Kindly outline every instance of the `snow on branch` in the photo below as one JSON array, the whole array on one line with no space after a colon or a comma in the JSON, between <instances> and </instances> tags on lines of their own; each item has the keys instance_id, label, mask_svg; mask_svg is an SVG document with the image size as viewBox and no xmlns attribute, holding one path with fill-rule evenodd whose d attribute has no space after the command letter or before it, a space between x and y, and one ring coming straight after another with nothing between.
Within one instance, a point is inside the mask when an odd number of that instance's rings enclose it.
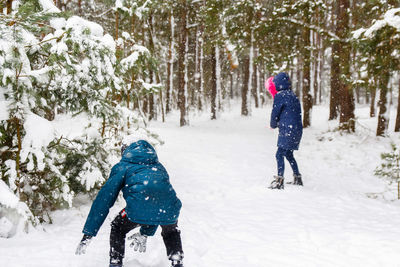
<instances>
[{"instance_id":1,"label":"snow on branch","mask_svg":"<svg viewBox=\"0 0 400 267\"><path fill-rule=\"evenodd\" d=\"M372 38L376 32L385 27L385 26L389 26L394 28L398 31L400 32L400 8L395 8L387 11L384 16L383 19L375 21L370 27L366 29L362 28L355 31L353 31L353 38L357 39L361 37L363 35L367 38Z\"/></svg>"},{"instance_id":2,"label":"snow on branch","mask_svg":"<svg viewBox=\"0 0 400 267\"><path fill-rule=\"evenodd\" d=\"M347 39L343 40L334 33L323 28L318 26L306 23L303 21L298 20L293 18L280 17L275 19L277 19L277 20L289 22L294 24L302 26L314 31L320 34L324 34L332 38L333 41L350 41Z\"/></svg>"}]
</instances>

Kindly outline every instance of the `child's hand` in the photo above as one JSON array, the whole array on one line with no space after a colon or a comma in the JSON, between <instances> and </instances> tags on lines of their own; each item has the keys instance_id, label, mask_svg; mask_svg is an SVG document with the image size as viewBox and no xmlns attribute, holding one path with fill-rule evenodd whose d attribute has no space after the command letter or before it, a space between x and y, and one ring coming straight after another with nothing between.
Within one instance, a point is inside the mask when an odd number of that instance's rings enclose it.
<instances>
[{"instance_id":1,"label":"child's hand","mask_svg":"<svg viewBox=\"0 0 400 267\"><path fill-rule=\"evenodd\" d=\"M87 247L90 243L93 236L85 235L84 235L82 239L78 245L78 246L75 253L77 255L85 254L86 252Z\"/></svg>"},{"instance_id":2,"label":"child's hand","mask_svg":"<svg viewBox=\"0 0 400 267\"><path fill-rule=\"evenodd\" d=\"M136 233L129 237L128 236L128 240L133 240L131 244L130 243L130 247L134 247L134 251L138 251L139 249L139 252L146 252L146 250L147 236L139 233Z\"/></svg>"}]
</instances>

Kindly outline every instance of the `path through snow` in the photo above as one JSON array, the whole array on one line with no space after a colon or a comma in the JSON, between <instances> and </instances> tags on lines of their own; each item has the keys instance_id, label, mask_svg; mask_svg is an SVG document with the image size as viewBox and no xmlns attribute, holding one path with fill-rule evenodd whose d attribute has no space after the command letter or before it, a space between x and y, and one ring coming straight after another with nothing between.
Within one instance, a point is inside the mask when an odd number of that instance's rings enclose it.
<instances>
[{"instance_id":1,"label":"path through snow","mask_svg":"<svg viewBox=\"0 0 400 267\"><path fill-rule=\"evenodd\" d=\"M385 191L385 184L372 175L374 168L380 163L379 153L389 148L389 140L361 135L344 136L326 131L328 127L326 109L315 107L313 127L305 130L300 150L295 155L304 178L304 188L287 185L284 191L275 191L266 189L275 171L276 132L268 128L268 109L254 110L251 118L242 118L235 109L231 114L225 113L219 120L211 121L202 117L193 120L190 126L181 128L176 125L177 117L169 117L167 123L153 123L151 129L160 134L166 145L157 148L160 160L170 173L171 181L183 203L183 207L180 219L185 256L185 267L211 267L322 266L400 266L400 204L395 201L367 198L365 194ZM57 211L54 215L55 223L45 227L45 232L39 231L9 239L0 239L0 260L3 266L31 267L38 266L94 266L107 266L109 223L123 205L122 201L113 208L98 235L90 245L86 255L76 257L73 252L81 237L81 230L89 209L86 205L66 211ZM159 230L154 238L149 238L147 254L137 254L127 247L125 267L169 267ZM367 129L375 124L368 118L366 110L360 109L359 122ZM292 172L286 162L286 179L292 181Z\"/></svg>"}]
</instances>

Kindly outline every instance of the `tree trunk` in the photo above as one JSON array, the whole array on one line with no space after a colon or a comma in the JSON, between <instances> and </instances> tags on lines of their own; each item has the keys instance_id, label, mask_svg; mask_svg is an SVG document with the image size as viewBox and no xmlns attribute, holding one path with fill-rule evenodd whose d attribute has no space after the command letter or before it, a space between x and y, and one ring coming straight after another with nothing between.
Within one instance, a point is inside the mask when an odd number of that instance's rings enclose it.
<instances>
[{"instance_id":1,"label":"tree trunk","mask_svg":"<svg viewBox=\"0 0 400 267\"><path fill-rule=\"evenodd\" d=\"M348 38L349 26L349 17L348 10L350 5L349 0L340 0L339 2L337 27L336 28L336 34L340 39L340 49L339 53L340 71L340 113L340 129L345 130L351 132L355 132L354 109L355 109L354 102L354 98L353 91L349 83L350 77L350 59L351 47L349 43L346 39Z\"/></svg>"},{"instance_id":2,"label":"tree trunk","mask_svg":"<svg viewBox=\"0 0 400 267\"><path fill-rule=\"evenodd\" d=\"M249 114L249 109L248 104L249 98L248 100L249 82L249 75L250 69L249 71L250 54L249 54L244 57L243 68L244 74L242 88L241 94L242 100L241 111L241 115L246 116L250 115Z\"/></svg>"},{"instance_id":3,"label":"tree trunk","mask_svg":"<svg viewBox=\"0 0 400 267\"><path fill-rule=\"evenodd\" d=\"M250 38L249 42L250 46L248 53L248 56L245 56L244 62L244 66L245 70L242 91L242 110L241 114L244 116L249 116L251 112L251 104L250 106L251 98L252 81L253 67L253 33L252 30L250 34Z\"/></svg>"},{"instance_id":4,"label":"tree trunk","mask_svg":"<svg viewBox=\"0 0 400 267\"><path fill-rule=\"evenodd\" d=\"M168 56L167 73L166 94L165 112L168 114L171 110L171 96L173 89L173 65L174 57L173 59L174 43L174 26L175 28L174 18L171 9L171 12L169 18L170 25L169 46Z\"/></svg>"},{"instance_id":5,"label":"tree trunk","mask_svg":"<svg viewBox=\"0 0 400 267\"><path fill-rule=\"evenodd\" d=\"M233 70L231 70L229 74L230 78L230 93L229 95L231 100L232 99L234 98L233 81Z\"/></svg>"},{"instance_id":6,"label":"tree trunk","mask_svg":"<svg viewBox=\"0 0 400 267\"><path fill-rule=\"evenodd\" d=\"M217 114L216 116L217 110L217 65L216 52L216 48L215 46L211 48L211 60L212 70L211 77L212 81L211 94L211 119L214 120L217 118Z\"/></svg>"},{"instance_id":7,"label":"tree trunk","mask_svg":"<svg viewBox=\"0 0 400 267\"><path fill-rule=\"evenodd\" d=\"M186 60L187 38L188 34L187 27L187 12L186 1L182 0L179 8L180 13L179 18L179 30L180 34L179 34L178 57L178 105L180 112L180 126L184 126L188 123L187 119L186 100L186 75Z\"/></svg>"},{"instance_id":8,"label":"tree trunk","mask_svg":"<svg viewBox=\"0 0 400 267\"><path fill-rule=\"evenodd\" d=\"M258 84L258 67L256 63L254 61L253 63L253 67L252 84L252 90L254 98L256 108L259 108L260 102L260 92ZM257 57L258 55L258 48L254 49L254 56Z\"/></svg>"},{"instance_id":9,"label":"tree trunk","mask_svg":"<svg viewBox=\"0 0 400 267\"><path fill-rule=\"evenodd\" d=\"M221 63L220 59L221 59L220 49L217 43L216 48L216 70L217 88L217 97L218 111L222 111L222 102L224 98L225 100L225 91L223 87L222 88L221 75Z\"/></svg>"},{"instance_id":10,"label":"tree trunk","mask_svg":"<svg viewBox=\"0 0 400 267\"><path fill-rule=\"evenodd\" d=\"M315 54L314 69L314 73L313 88L314 92L313 105L316 105L318 100L319 100L318 96L319 88L318 74L319 68L319 63L321 59L320 56L320 38L318 33L314 33L315 38L315 46L317 49L315 50Z\"/></svg>"},{"instance_id":11,"label":"tree trunk","mask_svg":"<svg viewBox=\"0 0 400 267\"><path fill-rule=\"evenodd\" d=\"M339 109L340 75L340 64L339 59L340 45L337 40L333 42L332 46L331 61L330 90L330 107L329 120L333 120L338 118ZM335 1L333 1L333 7L335 19L332 20L337 22L338 10L338 3ZM337 27L334 24L335 32Z\"/></svg>"},{"instance_id":12,"label":"tree trunk","mask_svg":"<svg viewBox=\"0 0 400 267\"><path fill-rule=\"evenodd\" d=\"M380 86L379 85L380 93L380 98L378 103L379 109L378 122L376 135L379 136L384 136L386 133L388 128L389 118L388 114L389 112L389 105L387 97L388 93L388 85L390 74L387 72L383 72L380 76L381 81L379 82Z\"/></svg>"},{"instance_id":13,"label":"tree trunk","mask_svg":"<svg viewBox=\"0 0 400 267\"><path fill-rule=\"evenodd\" d=\"M199 26L196 27L195 42L195 58L194 62L195 66L194 77L194 89L193 100L192 100L194 107L195 105L198 109L198 98L200 90L200 44L200 40L201 36Z\"/></svg>"},{"instance_id":14,"label":"tree trunk","mask_svg":"<svg viewBox=\"0 0 400 267\"><path fill-rule=\"evenodd\" d=\"M81 17L82 14L82 0L78 0L78 12Z\"/></svg>"},{"instance_id":15,"label":"tree trunk","mask_svg":"<svg viewBox=\"0 0 400 267\"><path fill-rule=\"evenodd\" d=\"M115 39L116 41L119 37L119 14L117 9L115 12Z\"/></svg>"},{"instance_id":16,"label":"tree trunk","mask_svg":"<svg viewBox=\"0 0 400 267\"><path fill-rule=\"evenodd\" d=\"M199 50L199 56L198 60L199 60L198 64L199 68L199 79L198 104L198 108L199 110L203 110L204 100L204 69L203 65L204 59L204 39L203 41L204 33L204 26L203 24L200 28Z\"/></svg>"},{"instance_id":17,"label":"tree trunk","mask_svg":"<svg viewBox=\"0 0 400 267\"><path fill-rule=\"evenodd\" d=\"M374 84L371 88L370 93L371 91L370 113L370 118L375 117L376 113L375 109L376 93L376 87Z\"/></svg>"},{"instance_id":18,"label":"tree trunk","mask_svg":"<svg viewBox=\"0 0 400 267\"><path fill-rule=\"evenodd\" d=\"M153 55L155 52L154 36L153 27L153 15L151 14L149 16L148 23L149 45L150 51ZM150 93L149 96L149 121L155 119L157 119L157 114L155 104L155 98L154 93ZM149 74L150 78L150 83L154 84L155 80L154 78L155 76L152 70L151 69Z\"/></svg>"},{"instance_id":19,"label":"tree trunk","mask_svg":"<svg viewBox=\"0 0 400 267\"><path fill-rule=\"evenodd\" d=\"M7 10L7 14L10 14L12 11L12 4L13 0L7 0L6 5Z\"/></svg>"},{"instance_id":20,"label":"tree trunk","mask_svg":"<svg viewBox=\"0 0 400 267\"><path fill-rule=\"evenodd\" d=\"M305 48L303 52L303 63L304 61L303 68L303 89L302 93L303 107L304 114L303 115L303 127L306 128L310 126L311 124L312 98L310 91L310 84L311 76L310 78L311 73L310 69L311 61L311 51L309 50L311 45L310 42L310 29L304 27L302 34L302 41Z\"/></svg>"},{"instance_id":21,"label":"tree trunk","mask_svg":"<svg viewBox=\"0 0 400 267\"><path fill-rule=\"evenodd\" d=\"M322 91L323 86L321 85L323 85L322 80L323 82L323 77L325 61L325 46L323 41L321 41L321 37L320 36L321 47L320 54L319 71L319 103L322 103L323 99L322 94L323 96L323 89Z\"/></svg>"},{"instance_id":22,"label":"tree trunk","mask_svg":"<svg viewBox=\"0 0 400 267\"><path fill-rule=\"evenodd\" d=\"M154 119L156 119L156 115L154 101L154 95L155 94L151 93L148 95L149 103L149 115L148 120L150 121ZM150 83L153 84L154 82L154 75L153 71L150 71Z\"/></svg>"},{"instance_id":23,"label":"tree trunk","mask_svg":"<svg viewBox=\"0 0 400 267\"><path fill-rule=\"evenodd\" d=\"M400 132L400 80L399 82L398 98L397 105L397 113L396 117L395 130L393 131L397 132Z\"/></svg>"},{"instance_id":24,"label":"tree trunk","mask_svg":"<svg viewBox=\"0 0 400 267\"><path fill-rule=\"evenodd\" d=\"M298 57L297 67L296 74L296 85L295 92L296 96L300 98L301 94L302 87L301 89L302 74L301 72L302 66L301 57Z\"/></svg>"}]
</instances>

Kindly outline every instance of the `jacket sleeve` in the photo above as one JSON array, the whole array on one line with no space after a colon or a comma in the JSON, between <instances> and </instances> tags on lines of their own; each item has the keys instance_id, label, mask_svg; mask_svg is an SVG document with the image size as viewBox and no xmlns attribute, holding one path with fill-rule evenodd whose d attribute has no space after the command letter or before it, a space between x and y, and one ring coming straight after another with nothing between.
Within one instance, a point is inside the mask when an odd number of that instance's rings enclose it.
<instances>
[{"instance_id":1,"label":"jacket sleeve","mask_svg":"<svg viewBox=\"0 0 400 267\"><path fill-rule=\"evenodd\" d=\"M106 218L109 212L109 210L114 204L118 196L119 192L122 188L124 181L124 171L116 171L117 166L116 164L111 172L110 176L106 183L103 186L96 197L92 205L88 216L82 232L87 235L96 236L99 230Z\"/></svg>"},{"instance_id":2,"label":"jacket sleeve","mask_svg":"<svg viewBox=\"0 0 400 267\"><path fill-rule=\"evenodd\" d=\"M153 236L157 230L158 226L159 225L142 225L140 229L140 233L143 235L149 236Z\"/></svg>"},{"instance_id":3,"label":"jacket sleeve","mask_svg":"<svg viewBox=\"0 0 400 267\"><path fill-rule=\"evenodd\" d=\"M277 94L274 99L272 112L271 113L270 126L271 128L275 128L278 127L278 123L279 123L281 113L283 108L283 104L284 102L281 94Z\"/></svg>"}]
</instances>

